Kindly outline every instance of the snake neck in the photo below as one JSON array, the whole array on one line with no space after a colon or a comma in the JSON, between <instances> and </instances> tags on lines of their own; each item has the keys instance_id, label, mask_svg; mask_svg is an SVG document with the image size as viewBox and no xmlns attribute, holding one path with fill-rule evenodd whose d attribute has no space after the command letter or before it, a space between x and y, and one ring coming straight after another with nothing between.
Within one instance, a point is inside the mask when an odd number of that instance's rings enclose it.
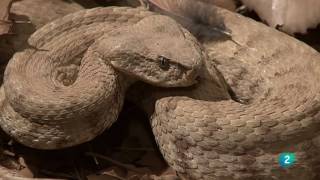
<instances>
[{"instance_id":1,"label":"snake neck","mask_svg":"<svg viewBox=\"0 0 320 180\"><path fill-rule=\"evenodd\" d=\"M135 79L137 78L131 77L122 73L119 73L118 79L120 86L120 88L122 93L126 93L129 88L139 80Z\"/></svg>"},{"instance_id":2,"label":"snake neck","mask_svg":"<svg viewBox=\"0 0 320 180\"><path fill-rule=\"evenodd\" d=\"M220 72L214 66L213 62L206 62L203 66L197 79L198 83L189 87L169 88L156 87L142 82L135 83L133 80L131 86L126 93L126 98L135 104L141 109L150 117L153 115L156 101L166 97L175 96L184 96L199 100L210 101L218 101L231 99L229 92L229 87Z\"/></svg>"}]
</instances>

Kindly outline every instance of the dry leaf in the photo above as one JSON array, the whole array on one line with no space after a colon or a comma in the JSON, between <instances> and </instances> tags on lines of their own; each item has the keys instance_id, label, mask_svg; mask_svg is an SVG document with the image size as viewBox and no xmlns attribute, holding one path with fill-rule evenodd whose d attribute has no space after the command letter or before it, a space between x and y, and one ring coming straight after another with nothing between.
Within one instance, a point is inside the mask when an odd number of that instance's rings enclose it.
<instances>
[{"instance_id":1,"label":"dry leaf","mask_svg":"<svg viewBox=\"0 0 320 180\"><path fill-rule=\"evenodd\" d=\"M229 30L225 27L223 17L217 13L216 7L207 3L201 1L189 0L149 0L150 10L153 11L158 12L162 14L168 15L177 21L194 35L198 40L203 41L201 42L220 38L225 38L225 36L230 36Z\"/></svg>"},{"instance_id":2,"label":"dry leaf","mask_svg":"<svg viewBox=\"0 0 320 180\"><path fill-rule=\"evenodd\" d=\"M12 24L11 21L9 19L9 12L12 2L12 0L1 0L0 3L0 35L6 34L9 33Z\"/></svg>"},{"instance_id":3,"label":"dry leaf","mask_svg":"<svg viewBox=\"0 0 320 180\"><path fill-rule=\"evenodd\" d=\"M307 29L316 27L320 22L320 0L241 0L249 8L254 10L258 14L260 18L268 23L272 27L278 27L282 30L290 34L296 33L297 32L302 33L306 33Z\"/></svg>"},{"instance_id":4,"label":"dry leaf","mask_svg":"<svg viewBox=\"0 0 320 180\"><path fill-rule=\"evenodd\" d=\"M34 175L30 169L28 168L23 168L23 169L19 171L19 175L23 176L21 177L29 178L33 178L34 176Z\"/></svg>"},{"instance_id":5,"label":"dry leaf","mask_svg":"<svg viewBox=\"0 0 320 180\"><path fill-rule=\"evenodd\" d=\"M116 175L110 175L105 174L101 175L91 175L87 176L87 179L90 180L122 180L123 178L115 176Z\"/></svg>"}]
</instances>

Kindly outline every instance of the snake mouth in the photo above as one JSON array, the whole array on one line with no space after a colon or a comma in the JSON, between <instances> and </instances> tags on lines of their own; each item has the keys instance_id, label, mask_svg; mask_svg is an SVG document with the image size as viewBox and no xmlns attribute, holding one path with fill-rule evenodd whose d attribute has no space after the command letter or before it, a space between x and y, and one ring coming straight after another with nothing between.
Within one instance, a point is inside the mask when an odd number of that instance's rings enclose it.
<instances>
[{"instance_id":1,"label":"snake mouth","mask_svg":"<svg viewBox=\"0 0 320 180\"><path fill-rule=\"evenodd\" d=\"M197 79L199 72L197 66L193 67L189 67L179 63L175 62L170 62L166 65L160 64L162 63L152 58L148 58L136 53L122 53L117 55L117 57L110 57L109 61L114 68L123 73L138 80L148 83L155 86L164 87L185 87L190 86L197 83Z\"/></svg>"}]
</instances>

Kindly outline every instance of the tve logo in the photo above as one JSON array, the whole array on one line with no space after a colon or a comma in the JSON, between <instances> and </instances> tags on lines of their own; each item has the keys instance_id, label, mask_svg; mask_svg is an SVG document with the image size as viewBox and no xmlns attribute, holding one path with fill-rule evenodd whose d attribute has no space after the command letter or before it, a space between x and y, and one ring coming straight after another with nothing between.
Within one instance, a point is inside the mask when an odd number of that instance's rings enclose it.
<instances>
[{"instance_id":1,"label":"tve logo","mask_svg":"<svg viewBox=\"0 0 320 180\"><path fill-rule=\"evenodd\" d=\"M279 156L279 157L278 161L280 166L284 168L290 167L291 166L296 162L296 158L295 153L283 152L285 153L281 153Z\"/></svg>"}]
</instances>

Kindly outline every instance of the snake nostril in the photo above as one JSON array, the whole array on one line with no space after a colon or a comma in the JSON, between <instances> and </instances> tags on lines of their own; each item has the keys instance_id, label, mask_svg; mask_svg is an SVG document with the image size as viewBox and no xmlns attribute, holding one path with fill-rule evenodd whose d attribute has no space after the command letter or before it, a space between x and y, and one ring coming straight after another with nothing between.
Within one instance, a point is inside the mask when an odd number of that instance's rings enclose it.
<instances>
[{"instance_id":1,"label":"snake nostril","mask_svg":"<svg viewBox=\"0 0 320 180\"><path fill-rule=\"evenodd\" d=\"M195 83L200 83L202 81L200 76L196 76L195 81L197 82Z\"/></svg>"}]
</instances>

